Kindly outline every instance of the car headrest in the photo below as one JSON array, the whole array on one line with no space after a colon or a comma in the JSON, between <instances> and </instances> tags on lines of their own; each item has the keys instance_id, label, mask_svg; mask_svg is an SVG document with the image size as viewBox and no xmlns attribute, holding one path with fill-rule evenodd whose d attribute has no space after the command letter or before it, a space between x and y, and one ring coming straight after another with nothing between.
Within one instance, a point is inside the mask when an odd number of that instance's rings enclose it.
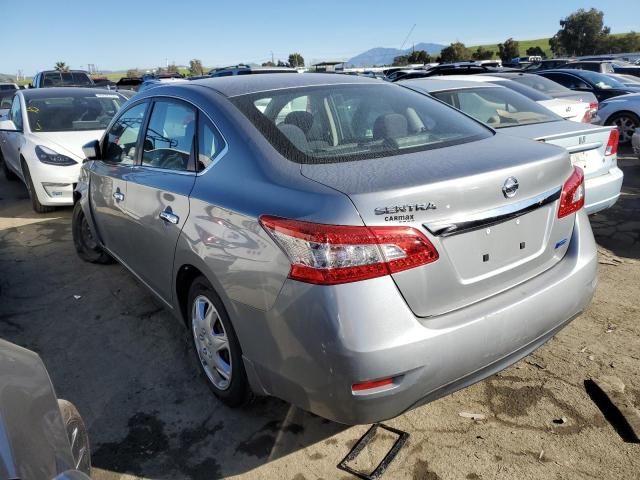
<instances>
[{"instance_id":1,"label":"car headrest","mask_svg":"<svg viewBox=\"0 0 640 480\"><path fill-rule=\"evenodd\" d=\"M308 141L302 129L297 126L288 124L282 124L277 127L287 138L295 147L303 152L309 151L309 146Z\"/></svg>"},{"instance_id":2,"label":"car headrest","mask_svg":"<svg viewBox=\"0 0 640 480\"><path fill-rule=\"evenodd\" d=\"M378 117L374 123L373 130L373 136L375 140L382 139L399 137L408 136L408 121L404 115L392 113L394 114L385 114Z\"/></svg>"},{"instance_id":3,"label":"car headrest","mask_svg":"<svg viewBox=\"0 0 640 480\"><path fill-rule=\"evenodd\" d=\"M306 135L310 130L313 123L313 116L311 113L304 111L295 111L286 115L284 120L284 124L293 125L299 127Z\"/></svg>"}]
</instances>

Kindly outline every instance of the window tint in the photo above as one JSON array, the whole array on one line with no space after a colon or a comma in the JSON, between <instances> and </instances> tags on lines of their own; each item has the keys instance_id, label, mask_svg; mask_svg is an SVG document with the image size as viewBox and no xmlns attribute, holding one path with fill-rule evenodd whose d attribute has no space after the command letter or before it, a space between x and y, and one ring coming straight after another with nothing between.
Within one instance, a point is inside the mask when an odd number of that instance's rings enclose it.
<instances>
[{"instance_id":1,"label":"window tint","mask_svg":"<svg viewBox=\"0 0 640 480\"><path fill-rule=\"evenodd\" d=\"M114 124L108 133L105 140L103 159L104 161L128 165L134 165L136 158L136 146L139 132L141 128L145 112L147 107L147 103L141 103L130 108L121 115Z\"/></svg>"},{"instance_id":2,"label":"window tint","mask_svg":"<svg viewBox=\"0 0 640 480\"><path fill-rule=\"evenodd\" d=\"M181 102L160 100L154 103L148 127L144 139L142 165L165 169L185 171L189 169L189 161L193 143L196 123L195 112L193 108Z\"/></svg>"},{"instance_id":3,"label":"window tint","mask_svg":"<svg viewBox=\"0 0 640 480\"><path fill-rule=\"evenodd\" d=\"M482 88L469 88L444 92L433 92L433 96L459 109L480 121L489 125L494 128L502 128L514 126L540 123L561 120L561 118L533 101L505 88Z\"/></svg>"},{"instance_id":4,"label":"window tint","mask_svg":"<svg viewBox=\"0 0 640 480\"><path fill-rule=\"evenodd\" d=\"M568 89L559 84L540 75L519 75L515 76L509 76L508 78L518 83L522 84L549 95L571 93Z\"/></svg>"},{"instance_id":5,"label":"window tint","mask_svg":"<svg viewBox=\"0 0 640 480\"><path fill-rule=\"evenodd\" d=\"M22 110L20 100L18 96L14 96L10 112L10 118L14 123L18 130L23 130L23 125Z\"/></svg>"},{"instance_id":6,"label":"window tint","mask_svg":"<svg viewBox=\"0 0 640 480\"><path fill-rule=\"evenodd\" d=\"M221 135L209 120L201 113L199 113L198 149L197 171L201 171L208 167L219 153L221 153L225 146L225 143Z\"/></svg>"},{"instance_id":7,"label":"window tint","mask_svg":"<svg viewBox=\"0 0 640 480\"><path fill-rule=\"evenodd\" d=\"M414 91L387 84L373 85L358 84L354 85L339 85L284 89L235 97L231 99L272 145L286 158L301 163L331 163L397 155L478 140L493 135L488 129L448 107Z\"/></svg>"},{"instance_id":8,"label":"window tint","mask_svg":"<svg viewBox=\"0 0 640 480\"><path fill-rule=\"evenodd\" d=\"M581 84L587 85L580 81L577 77L570 75L555 73L550 73L548 74L544 74L545 77L551 79L551 80L560 84L570 89L581 88L588 88L585 86L581 87L577 86Z\"/></svg>"},{"instance_id":9,"label":"window tint","mask_svg":"<svg viewBox=\"0 0 640 480\"><path fill-rule=\"evenodd\" d=\"M521 94L534 101L541 101L548 100L552 98L530 87L523 84L507 80L505 81L501 81L491 82L507 88L508 88Z\"/></svg>"}]
</instances>

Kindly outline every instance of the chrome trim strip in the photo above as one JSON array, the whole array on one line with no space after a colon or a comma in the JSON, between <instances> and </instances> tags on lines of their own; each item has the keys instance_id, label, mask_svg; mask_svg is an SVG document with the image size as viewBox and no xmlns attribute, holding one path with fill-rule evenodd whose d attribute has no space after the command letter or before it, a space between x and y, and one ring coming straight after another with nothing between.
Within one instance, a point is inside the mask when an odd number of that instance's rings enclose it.
<instances>
[{"instance_id":1,"label":"chrome trim strip","mask_svg":"<svg viewBox=\"0 0 640 480\"><path fill-rule=\"evenodd\" d=\"M459 234L475 230L497 224L523 215L550 203L554 202L560 198L561 190L561 186L542 193L534 197L510 204L481 212L462 218L444 221L426 223L422 225L434 236L445 237Z\"/></svg>"},{"instance_id":2,"label":"chrome trim strip","mask_svg":"<svg viewBox=\"0 0 640 480\"><path fill-rule=\"evenodd\" d=\"M581 152L595 149L599 149L604 144L601 142L593 142L595 143L583 144L571 147L567 147L567 151L570 153L577 153Z\"/></svg>"}]
</instances>

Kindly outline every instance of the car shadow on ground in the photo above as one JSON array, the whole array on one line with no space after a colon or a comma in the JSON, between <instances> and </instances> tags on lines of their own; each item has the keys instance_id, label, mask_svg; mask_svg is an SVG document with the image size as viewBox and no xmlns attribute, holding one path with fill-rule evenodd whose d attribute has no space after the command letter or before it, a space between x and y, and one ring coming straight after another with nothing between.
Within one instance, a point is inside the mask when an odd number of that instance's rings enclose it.
<instances>
[{"instance_id":1,"label":"car shadow on ground","mask_svg":"<svg viewBox=\"0 0 640 480\"><path fill-rule=\"evenodd\" d=\"M348 427L328 421L273 398L259 398L244 409L229 409L216 400L200 374L187 329L169 313L120 265L88 265L77 258L71 240L70 209L60 209L48 216L31 216L30 206L19 188L0 182L3 194L0 206L0 337L38 352L45 362L58 395L75 403L88 426L92 447L93 479L119 478L123 473L156 478L215 478L242 473L329 438ZM337 465L345 451L329 461Z\"/></svg>"},{"instance_id":2,"label":"car shadow on ground","mask_svg":"<svg viewBox=\"0 0 640 480\"><path fill-rule=\"evenodd\" d=\"M623 170L624 176L622 191L619 199L614 206L597 214L590 216L591 225L597 242L600 246L612 251L616 256L634 259L640 259L640 218L638 214L640 210L640 161L631 155L629 148L623 148L619 153L619 164Z\"/></svg>"}]
</instances>

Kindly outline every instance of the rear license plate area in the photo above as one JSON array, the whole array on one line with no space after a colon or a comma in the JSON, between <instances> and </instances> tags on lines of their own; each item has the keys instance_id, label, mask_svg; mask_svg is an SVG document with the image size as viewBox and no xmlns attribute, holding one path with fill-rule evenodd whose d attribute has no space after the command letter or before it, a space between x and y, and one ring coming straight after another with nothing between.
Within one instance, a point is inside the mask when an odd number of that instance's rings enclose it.
<instances>
[{"instance_id":1,"label":"rear license plate area","mask_svg":"<svg viewBox=\"0 0 640 480\"><path fill-rule=\"evenodd\" d=\"M466 283L471 283L502 272L540 256L544 252L548 242L549 216L552 209L548 207L543 207L527 214L499 224L458 235L448 237L443 240L443 245L459 276Z\"/></svg>"}]
</instances>

